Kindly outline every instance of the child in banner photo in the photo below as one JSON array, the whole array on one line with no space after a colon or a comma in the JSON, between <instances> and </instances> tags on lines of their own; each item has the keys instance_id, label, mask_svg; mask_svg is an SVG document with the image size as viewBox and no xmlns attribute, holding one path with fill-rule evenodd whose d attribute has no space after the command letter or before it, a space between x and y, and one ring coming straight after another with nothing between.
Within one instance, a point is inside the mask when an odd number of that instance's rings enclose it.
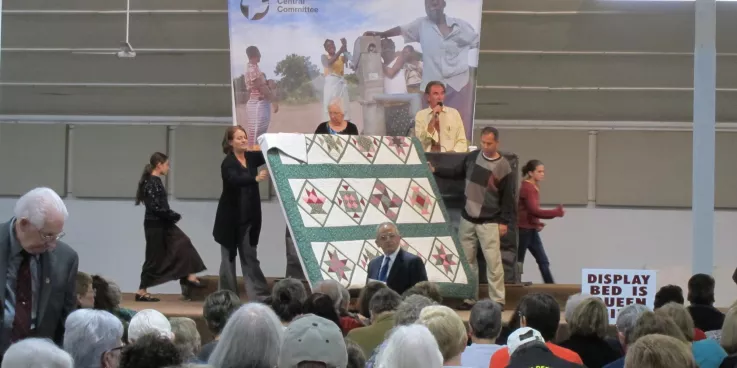
<instances>
[{"instance_id":1,"label":"child in banner photo","mask_svg":"<svg viewBox=\"0 0 737 368\"><path fill-rule=\"evenodd\" d=\"M256 145L257 137L267 132L271 118L271 100L275 100L274 92L271 89L268 82L258 66L261 56L259 49L255 46L250 46L245 50L249 60L246 67L245 82L248 93L248 101L246 105L246 124L245 128L248 133L248 142L249 146ZM274 113L278 112L278 104L274 103Z\"/></svg>"},{"instance_id":2,"label":"child in banner photo","mask_svg":"<svg viewBox=\"0 0 737 368\"><path fill-rule=\"evenodd\" d=\"M349 57L347 50L347 40L341 37L341 47L336 53L336 47L333 40L327 39L323 44L326 54L322 56L322 63L324 70L323 105L323 121L329 120L328 110L328 106L334 99L339 98L343 103L343 109L346 120L350 120L350 99L348 89L348 85L344 77L345 70Z\"/></svg>"}]
</instances>

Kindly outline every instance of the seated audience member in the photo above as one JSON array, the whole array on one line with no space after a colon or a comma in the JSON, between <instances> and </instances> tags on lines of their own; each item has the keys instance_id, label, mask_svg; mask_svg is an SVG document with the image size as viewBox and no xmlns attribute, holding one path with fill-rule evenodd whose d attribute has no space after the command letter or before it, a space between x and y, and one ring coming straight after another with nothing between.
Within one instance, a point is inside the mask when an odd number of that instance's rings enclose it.
<instances>
[{"instance_id":1,"label":"seated audience member","mask_svg":"<svg viewBox=\"0 0 737 368\"><path fill-rule=\"evenodd\" d=\"M507 345L507 341L511 333L522 327L520 324L520 317L519 319L520 309L521 305L518 303L513 312L510 318L505 325L503 324L500 336L496 339L496 343L500 345Z\"/></svg>"},{"instance_id":2,"label":"seated audience member","mask_svg":"<svg viewBox=\"0 0 737 368\"><path fill-rule=\"evenodd\" d=\"M524 296L520 301L517 309L520 327L529 327L538 331L545 341L547 346L553 354L563 359L576 364L583 364L580 356L576 353L570 350L557 345L552 342L556 335L559 326L560 318L560 308L556 300L551 295L540 293L532 293ZM489 368L503 368L507 366L510 356L508 348L500 348L492 357Z\"/></svg>"},{"instance_id":3,"label":"seated audience member","mask_svg":"<svg viewBox=\"0 0 737 368\"><path fill-rule=\"evenodd\" d=\"M443 358L444 366L453 367L461 367L461 355L467 347L467 341L468 337L465 326L462 320L455 311L446 306L437 305L423 308L417 323L426 326L435 338Z\"/></svg>"},{"instance_id":4,"label":"seated audience member","mask_svg":"<svg viewBox=\"0 0 737 368\"><path fill-rule=\"evenodd\" d=\"M654 313L671 317L683 334L688 342L691 346L694 358L700 368L718 368L727 355L725 351L719 345L716 341L708 339L693 342L694 332L694 323L687 309L683 305L675 303L668 303Z\"/></svg>"},{"instance_id":5,"label":"seated audience member","mask_svg":"<svg viewBox=\"0 0 737 368\"><path fill-rule=\"evenodd\" d=\"M695 368L699 367L694 360L688 345L677 339L670 336L654 334L639 338L629 349L625 361L625 368Z\"/></svg>"},{"instance_id":6,"label":"seated audience member","mask_svg":"<svg viewBox=\"0 0 737 368\"><path fill-rule=\"evenodd\" d=\"M189 362L194 361L196 356L199 354L201 347L201 337L197 328L196 323L192 319L184 317L175 317L170 319L173 335L174 333L174 344L178 349L183 362Z\"/></svg>"},{"instance_id":7,"label":"seated audience member","mask_svg":"<svg viewBox=\"0 0 737 368\"><path fill-rule=\"evenodd\" d=\"M405 251L400 246L401 236L397 227L394 223L386 222L379 225L377 229L376 244L383 250L383 255L375 258L369 262L367 273L368 280L377 280L385 283L391 289L400 294L404 293L408 289L420 282L428 280L426 272L425 265L420 257Z\"/></svg>"},{"instance_id":8,"label":"seated audience member","mask_svg":"<svg viewBox=\"0 0 737 368\"><path fill-rule=\"evenodd\" d=\"M712 276L704 274L696 274L691 277L688 283L688 300L690 303L688 310L694 322L695 327L703 331L708 331L721 330L725 317L723 313L713 306L715 299L714 293L715 287L715 281Z\"/></svg>"},{"instance_id":9,"label":"seated audience member","mask_svg":"<svg viewBox=\"0 0 737 368\"><path fill-rule=\"evenodd\" d=\"M363 350L365 355L370 355L373 350L384 340L386 333L394 327L394 315L401 302L401 295L390 289L381 289L371 299L369 306L372 324L368 326L354 329L348 333L347 337L357 343Z\"/></svg>"},{"instance_id":10,"label":"seated audience member","mask_svg":"<svg viewBox=\"0 0 737 368\"><path fill-rule=\"evenodd\" d=\"M73 359L68 353L57 346L50 340L38 338L27 338L11 345L6 351L2 359L1 368L75 368Z\"/></svg>"},{"instance_id":11,"label":"seated audience member","mask_svg":"<svg viewBox=\"0 0 737 368\"><path fill-rule=\"evenodd\" d=\"M632 304L620 309L616 320L617 338L619 346L623 347L623 352L625 352L627 346L632 340L632 334L638 319L643 314L649 310L646 306L639 304ZM624 357L620 357L620 358L606 365L605 368L624 368Z\"/></svg>"},{"instance_id":12,"label":"seated audience member","mask_svg":"<svg viewBox=\"0 0 737 368\"><path fill-rule=\"evenodd\" d=\"M123 332L123 326L121 321L109 312L91 309L79 309L68 316L65 322L65 331L63 343L63 348L73 357L75 367L82 368L117 368L119 364L121 351L123 344L122 340Z\"/></svg>"},{"instance_id":13,"label":"seated audience member","mask_svg":"<svg viewBox=\"0 0 737 368\"><path fill-rule=\"evenodd\" d=\"M218 368L276 367L284 329L283 325L271 308L263 304L253 302L245 304L232 314L224 328L219 341L211 355L208 363Z\"/></svg>"},{"instance_id":14,"label":"seated audience member","mask_svg":"<svg viewBox=\"0 0 737 368\"><path fill-rule=\"evenodd\" d=\"M466 348L461 357L461 362L463 366L477 368L487 368L492 356L501 346L495 343L497 338L501 331L502 324L501 309L498 303L493 302L489 299L485 299L478 302L472 307L469 320L471 344Z\"/></svg>"},{"instance_id":15,"label":"seated audience member","mask_svg":"<svg viewBox=\"0 0 737 368\"><path fill-rule=\"evenodd\" d=\"M654 301L654 309L658 309L668 303L673 302L680 304L684 304L685 299L684 298L683 291L681 287L676 285L667 285L660 288L656 294Z\"/></svg>"},{"instance_id":16,"label":"seated audience member","mask_svg":"<svg viewBox=\"0 0 737 368\"><path fill-rule=\"evenodd\" d=\"M308 295L303 283L297 279L291 278L285 278L274 284L269 304L286 327L293 319L303 313L302 310L304 302Z\"/></svg>"},{"instance_id":17,"label":"seated audience member","mask_svg":"<svg viewBox=\"0 0 737 368\"><path fill-rule=\"evenodd\" d=\"M92 284L92 278L89 274L82 272L77 272L76 279L77 308L94 308L94 290Z\"/></svg>"},{"instance_id":18,"label":"seated audience member","mask_svg":"<svg viewBox=\"0 0 737 368\"><path fill-rule=\"evenodd\" d=\"M114 315L120 319L124 328L123 342L127 343L128 339L127 332L129 324L136 312L127 308L120 307L121 299L121 291L119 287L115 282L106 279L98 275L92 275L92 287L94 291L94 309L103 310L108 312Z\"/></svg>"},{"instance_id":19,"label":"seated audience member","mask_svg":"<svg viewBox=\"0 0 737 368\"><path fill-rule=\"evenodd\" d=\"M370 311L369 304L371 299L379 290L387 288L386 284L376 281L369 281L364 287L359 294L358 301L359 314L359 318L363 319L364 324L368 324L370 321Z\"/></svg>"},{"instance_id":20,"label":"seated audience member","mask_svg":"<svg viewBox=\"0 0 737 368\"><path fill-rule=\"evenodd\" d=\"M671 336L687 343L688 341L679 327L672 318L663 314L657 314L653 312L646 311L638 318L631 335L631 340L627 340L627 345L631 345L639 338L647 335L656 334Z\"/></svg>"},{"instance_id":21,"label":"seated audience member","mask_svg":"<svg viewBox=\"0 0 737 368\"><path fill-rule=\"evenodd\" d=\"M418 320L422 309L428 306L438 304L428 298L420 295L413 295L406 298L399 306L394 316L394 322L395 328L401 326L405 326L413 324ZM380 351L386 346L387 340L384 340L378 347L374 349L372 354L366 364L366 368L372 368L375 364L377 358Z\"/></svg>"},{"instance_id":22,"label":"seated audience member","mask_svg":"<svg viewBox=\"0 0 737 368\"><path fill-rule=\"evenodd\" d=\"M203 316L208 327L215 339L202 347L197 359L198 361L207 362L212 352L217 345L222 331L226 324L228 319L241 305L239 298L235 293L229 290L220 290L208 295L205 300L203 307Z\"/></svg>"},{"instance_id":23,"label":"seated audience member","mask_svg":"<svg viewBox=\"0 0 737 368\"><path fill-rule=\"evenodd\" d=\"M440 351L437 341L435 337L425 325L414 324L413 325L401 326L394 330L386 341L386 346L379 354L376 361L376 367L381 368L391 368L395 367L408 368L439 368L443 367L443 357Z\"/></svg>"},{"instance_id":24,"label":"seated audience member","mask_svg":"<svg viewBox=\"0 0 737 368\"><path fill-rule=\"evenodd\" d=\"M333 322L312 314L306 314L291 323L284 332L284 338L279 351L277 367L282 368L312 367L337 368L347 367L348 361L348 355L346 345L340 327Z\"/></svg>"},{"instance_id":25,"label":"seated audience member","mask_svg":"<svg viewBox=\"0 0 737 368\"><path fill-rule=\"evenodd\" d=\"M314 293L322 293L330 297L334 304L336 312L340 321L339 325L344 334L346 334L351 330L358 327L363 327L363 323L357 318L351 316L346 310L350 301L350 296L347 290L338 282L334 280L326 280L319 282L313 290ZM314 311L305 311L305 313L312 313L325 318L332 320L332 316L323 315ZM344 296L343 290L348 296Z\"/></svg>"},{"instance_id":26,"label":"seated audience member","mask_svg":"<svg viewBox=\"0 0 737 368\"><path fill-rule=\"evenodd\" d=\"M339 308L339 315L341 323L341 328L346 335L351 330L360 327L364 327L365 325L359 316L349 311L349 307L351 299L350 293L348 289L339 284L341 288L341 293L342 299Z\"/></svg>"},{"instance_id":27,"label":"seated audience member","mask_svg":"<svg viewBox=\"0 0 737 368\"><path fill-rule=\"evenodd\" d=\"M723 368L730 368L737 367L737 310L734 306L727 311L721 333L720 344L727 354L729 354L727 358L724 359L720 367Z\"/></svg>"},{"instance_id":28,"label":"seated audience member","mask_svg":"<svg viewBox=\"0 0 737 368\"><path fill-rule=\"evenodd\" d=\"M176 347L171 339L157 333L151 333L139 337L133 342L122 349L122 351L119 368L165 368L182 364L182 360Z\"/></svg>"},{"instance_id":29,"label":"seated audience member","mask_svg":"<svg viewBox=\"0 0 737 368\"><path fill-rule=\"evenodd\" d=\"M155 334L166 337L170 339L174 338L169 320L161 313L152 309L145 309L140 311L132 318L128 328L128 338L132 344L134 342L139 338L148 334Z\"/></svg>"},{"instance_id":30,"label":"seated audience member","mask_svg":"<svg viewBox=\"0 0 737 368\"><path fill-rule=\"evenodd\" d=\"M518 368L541 367L559 368L580 367L579 365L570 362L557 356L552 352L542 336L538 331L528 327L523 327L513 332L509 335L507 348L511 354L508 368Z\"/></svg>"},{"instance_id":31,"label":"seated audience member","mask_svg":"<svg viewBox=\"0 0 737 368\"><path fill-rule=\"evenodd\" d=\"M340 319L333 300L328 295L320 293L312 293L305 301L303 308L303 313L308 314L312 314L329 320L334 322L340 328Z\"/></svg>"},{"instance_id":32,"label":"seated audience member","mask_svg":"<svg viewBox=\"0 0 737 368\"><path fill-rule=\"evenodd\" d=\"M345 339L346 348L348 356L347 368L366 368L366 358L361 347L350 339Z\"/></svg>"},{"instance_id":33,"label":"seated audience member","mask_svg":"<svg viewBox=\"0 0 737 368\"><path fill-rule=\"evenodd\" d=\"M561 343L560 346L572 350L580 356L585 366L589 368L600 368L620 358L622 355L619 351L615 351L605 339L607 333L608 323L608 314L607 307L601 299L597 298L587 298L580 303L575 309L568 322L570 335L569 339Z\"/></svg>"},{"instance_id":34,"label":"seated audience member","mask_svg":"<svg viewBox=\"0 0 737 368\"><path fill-rule=\"evenodd\" d=\"M568 297L567 301L564 308L564 317L566 322L569 323L573 315L574 311L578 306L582 302L587 299L593 297L588 294L577 293Z\"/></svg>"},{"instance_id":35,"label":"seated audience member","mask_svg":"<svg viewBox=\"0 0 737 368\"><path fill-rule=\"evenodd\" d=\"M440 293L439 287L434 283L429 281L423 281L416 284L412 287L403 293L402 296L405 299L412 295L421 295L426 297L430 299L439 304L442 304L443 299Z\"/></svg>"}]
</instances>

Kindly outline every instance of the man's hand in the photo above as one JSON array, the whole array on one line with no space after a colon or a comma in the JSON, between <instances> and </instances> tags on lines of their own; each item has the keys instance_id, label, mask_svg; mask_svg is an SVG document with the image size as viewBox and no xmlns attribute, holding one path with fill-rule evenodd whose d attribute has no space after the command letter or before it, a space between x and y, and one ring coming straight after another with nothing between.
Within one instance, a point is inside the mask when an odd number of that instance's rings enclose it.
<instances>
[{"instance_id":1,"label":"man's hand","mask_svg":"<svg viewBox=\"0 0 737 368\"><path fill-rule=\"evenodd\" d=\"M276 113L278 113L279 109L279 104L274 102L275 103L272 103L273 108L273 112Z\"/></svg>"},{"instance_id":2,"label":"man's hand","mask_svg":"<svg viewBox=\"0 0 737 368\"><path fill-rule=\"evenodd\" d=\"M266 180L268 177L268 172L266 169L262 169L259 173L256 178L256 181L259 182Z\"/></svg>"},{"instance_id":3,"label":"man's hand","mask_svg":"<svg viewBox=\"0 0 737 368\"><path fill-rule=\"evenodd\" d=\"M433 165L428 160L428 166L431 172L431 173L435 173L435 169Z\"/></svg>"},{"instance_id":4,"label":"man's hand","mask_svg":"<svg viewBox=\"0 0 737 368\"><path fill-rule=\"evenodd\" d=\"M501 237L506 235L508 231L508 226L505 224L499 224L499 236Z\"/></svg>"},{"instance_id":5,"label":"man's hand","mask_svg":"<svg viewBox=\"0 0 737 368\"><path fill-rule=\"evenodd\" d=\"M565 215L565 211L562 205L563 204L559 204L557 207L557 208L560 212L560 217L563 217Z\"/></svg>"}]
</instances>

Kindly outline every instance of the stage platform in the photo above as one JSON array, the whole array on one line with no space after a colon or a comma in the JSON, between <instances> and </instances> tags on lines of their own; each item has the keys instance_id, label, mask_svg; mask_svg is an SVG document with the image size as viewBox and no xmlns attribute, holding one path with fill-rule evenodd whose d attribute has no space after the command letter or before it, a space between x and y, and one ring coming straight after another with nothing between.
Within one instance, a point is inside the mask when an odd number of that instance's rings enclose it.
<instances>
[{"instance_id":1,"label":"stage platform","mask_svg":"<svg viewBox=\"0 0 737 368\"><path fill-rule=\"evenodd\" d=\"M129 293L124 294L121 306L138 311L144 309L155 309L169 317L185 317L192 318L196 322L201 335L203 344L212 340L212 336L207 328L203 316L203 301L206 296L217 289L217 276L202 276L201 281L207 286L193 295L193 301L182 301L179 295L165 294L156 294L162 301L155 303L135 302L135 294ZM514 309L521 298L528 293L540 292L549 294L556 298L562 310L568 297L580 291L580 285L570 284L571 285L560 284L550 285L540 284L530 285L506 285L507 301L502 317L505 324L511 317ZM443 304L455 309L463 302L456 299L444 299ZM563 339L567 334L567 327L561 314L561 325L558 336ZM456 310L463 321L467 323L470 315L469 311ZM488 297L486 285L480 285L480 298ZM279 279L267 279L270 286ZM244 290L241 278L239 284L239 290ZM356 296L356 292L352 292L352 296Z\"/></svg>"}]
</instances>

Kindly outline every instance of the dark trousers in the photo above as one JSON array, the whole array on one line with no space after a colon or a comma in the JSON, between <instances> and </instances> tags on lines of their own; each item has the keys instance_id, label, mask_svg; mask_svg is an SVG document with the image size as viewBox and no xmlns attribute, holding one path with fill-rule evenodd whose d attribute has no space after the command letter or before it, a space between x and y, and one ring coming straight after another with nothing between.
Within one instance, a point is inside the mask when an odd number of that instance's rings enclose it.
<instances>
[{"instance_id":1,"label":"dark trousers","mask_svg":"<svg viewBox=\"0 0 737 368\"><path fill-rule=\"evenodd\" d=\"M294 243L288 228L287 227L285 236L286 254L286 267L285 276L288 278L293 278L301 280L306 280L305 275L302 268L297 251L296 246Z\"/></svg>"},{"instance_id":2,"label":"dark trousers","mask_svg":"<svg viewBox=\"0 0 737 368\"><path fill-rule=\"evenodd\" d=\"M542 243L541 239L537 230L531 229L525 229L519 228L518 263L524 264L524 257L528 249L535 259L537 263L543 279L546 284L553 284L554 280L550 268L550 264Z\"/></svg>"},{"instance_id":3,"label":"dark trousers","mask_svg":"<svg viewBox=\"0 0 737 368\"><path fill-rule=\"evenodd\" d=\"M245 287L248 300L253 301L261 301L270 295L270 291L268 287L267 282L261 269L256 246L250 245L250 227L239 244L237 252L240 259L241 267L244 278ZM235 259L231 260L229 250L221 246L221 260L219 289L232 291L237 294L238 284L236 274L236 263Z\"/></svg>"}]
</instances>

